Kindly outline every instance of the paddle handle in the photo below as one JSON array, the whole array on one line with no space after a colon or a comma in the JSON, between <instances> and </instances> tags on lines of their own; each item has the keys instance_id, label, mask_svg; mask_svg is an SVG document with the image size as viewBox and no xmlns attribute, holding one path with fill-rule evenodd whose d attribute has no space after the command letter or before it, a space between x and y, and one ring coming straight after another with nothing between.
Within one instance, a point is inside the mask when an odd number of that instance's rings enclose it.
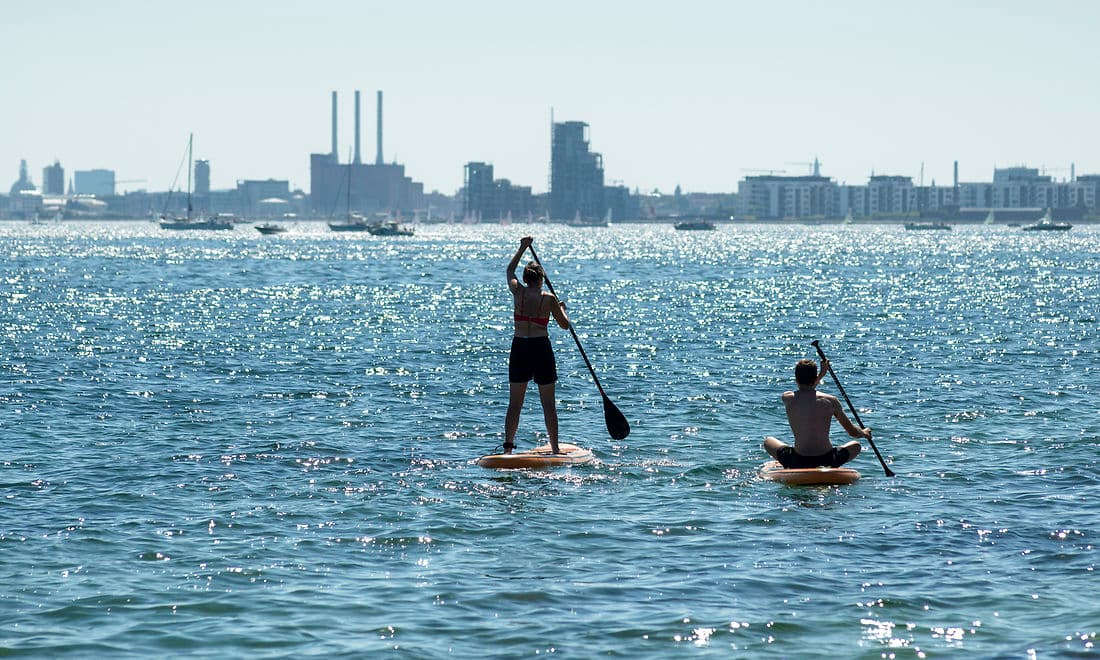
<instances>
[{"instance_id":1,"label":"paddle handle","mask_svg":"<svg viewBox=\"0 0 1100 660\"><path fill-rule=\"evenodd\" d=\"M602 397L607 400L605 392L585 351L573 326L571 320L568 328L595 383ZM556 293L553 286L540 261L532 245L527 246L535 261L543 270L543 276L549 290L556 298Z\"/></svg>"},{"instance_id":2,"label":"paddle handle","mask_svg":"<svg viewBox=\"0 0 1100 660\"><path fill-rule=\"evenodd\" d=\"M831 364L828 364L828 371L833 380L846 402L856 422L861 429L865 427L838 378L832 368ZM871 438L866 438L883 468L886 475L892 477L896 475L887 465L884 459ZM823 362L828 360L820 346L818 339L811 342Z\"/></svg>"}]
</instances>

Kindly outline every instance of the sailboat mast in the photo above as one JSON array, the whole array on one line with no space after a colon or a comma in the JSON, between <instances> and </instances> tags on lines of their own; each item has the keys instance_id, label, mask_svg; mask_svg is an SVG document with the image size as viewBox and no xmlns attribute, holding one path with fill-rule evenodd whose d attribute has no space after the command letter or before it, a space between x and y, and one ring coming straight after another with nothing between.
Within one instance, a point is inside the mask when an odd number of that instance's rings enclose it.
<instances>
[{"instance_id":1,"label":"sailboat mast","mask_svg":"<svg viewBox=\"0 0 1100 660\"><path fill-rule=\"evenodd\" d=\"M346 192L346 206L347 220L351 222L350 200L350 196L352 173L352 165L349 154L348 170Z\"/></svg>"},{"instance_id":2,"label":"sailboat mast","mask_svg":"<svg viewBox=\"0 0 1100 660\"><path fill-rule=\"evenodd\" d=\"M189 136L188 159L188 182L187 205L187 220L191 221L192 211L192 158L193 132Z\"/></svg>"}]
</instances>

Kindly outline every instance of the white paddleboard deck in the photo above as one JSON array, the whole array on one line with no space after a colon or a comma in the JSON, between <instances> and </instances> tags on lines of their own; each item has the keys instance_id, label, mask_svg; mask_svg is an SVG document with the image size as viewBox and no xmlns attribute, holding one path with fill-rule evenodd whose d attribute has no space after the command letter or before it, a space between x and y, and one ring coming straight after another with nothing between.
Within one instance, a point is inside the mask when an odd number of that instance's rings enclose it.
<instances>
[{"instance_id":1,"label":"white paddleboard deck","mask_svg":"<svg viewBox=\"0 0 1100 660\"><path fill-rule=\"evenodd\" d=\"M477 460L477 464L482 467L494 469L544 469L564 466L581 465L594 461L595 457L591 451L569 443L559 442L559 454L554 454L549 444L536 447L529 450L514 452L510 454L494 454L482 456Z\"/></svg>"}]
</instances>

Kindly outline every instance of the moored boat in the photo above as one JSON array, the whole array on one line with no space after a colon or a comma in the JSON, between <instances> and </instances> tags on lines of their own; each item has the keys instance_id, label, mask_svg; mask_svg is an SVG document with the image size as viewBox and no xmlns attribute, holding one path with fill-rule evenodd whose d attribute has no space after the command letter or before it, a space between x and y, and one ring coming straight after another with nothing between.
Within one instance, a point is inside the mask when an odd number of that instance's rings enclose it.
<instances>
[{"instance_id":1,"label":"moored boat","mask_svg":"<svg viewBox=\"0 0 1100 660\"><path fill-rule=\"evenodd\" d=\"M235 227L231 221L226 221L216 218L209 218L205 219L188 217L184 218L172 218L162 217L160 223L160 227L164 229L177 230L231 230Z\"/></svg>"},{"instance_id":2,"label":"moored boat","mask_svg":"<svg viewBox=\"0 0 1100 660\"><path fill-rule=\"evenodd\" d=\"M359 232L368 231L371 226L363 217L356 214L350 214L345 221L328 223L329 228L333 231L342 232Z\"/></svg>"},{"instance_id":3,"label":"moored boat","mask_svg":"<svg viewBox=\"0 0 1100 660\"><path fill-rule=\"evenodd\" d=\"M904 225L906 230L934 230L939 231L952 229L951 225L940 222L906 222Z\"/></svg>"},{"instance_id":4,"label":"moored boat","mask_svg":"<svg viewBox=\"0 0 1100 660\"><path fill-rule=\"evenodd\" d=\"M1052 217L1052 211L1048 208L1046 214L1039 220L1036 223L1022 227L1022 231L1066 231L1072 228L1072 224L1063 222L1055 222Z\"/></svg>"},{"instance_id":5,"label":"moored boat","mask_svg":"<svg viewBox=\"0 0 1100 660\"><path fill-rule=\"evenodd\" d=\"M188 162L188 175L187 194L186 217L170 217L162 215L159 224L161 228L172 230L232 230L234 226L231 217L216 216L205 218L197 218L192 216L192 193L191 186L193 134L189 136L187 152Z\"/></svg>"},{"instance_id":6,"label":"moored boat","mask_svg":"<svg viewBox=\"0 0 1100 660\"><path fill-rule=\"evenodd\" d=\"M716 227L715 223L703 220L697 220L695 221L683 221L675 223L673 227L677 230L688 231L699 231L714 230Z\"/></svg>"},{"instance_id":7,"label":"moored boat","mask_svg":"<svg viewBox=\"0 0 1100 660\"><path fill-rule=\"evenodd\" d=\"M256 225L255 227L257 231L264 235L270 235L284 233L289 230L285 226L274 223L263 223L265 224Z\"/></svg>"},{"instance_id":8,"label":"moored boat","mask_svg":"<svg viewBox=\"0 0 1100 660\"><path fill-rule=\"evenodd\" d=\"M371 235L378 236L413 236L414 230L393 220L386 220L388 221L379 222L369 225L367 229Z\"/></svg>"}]
</instances>

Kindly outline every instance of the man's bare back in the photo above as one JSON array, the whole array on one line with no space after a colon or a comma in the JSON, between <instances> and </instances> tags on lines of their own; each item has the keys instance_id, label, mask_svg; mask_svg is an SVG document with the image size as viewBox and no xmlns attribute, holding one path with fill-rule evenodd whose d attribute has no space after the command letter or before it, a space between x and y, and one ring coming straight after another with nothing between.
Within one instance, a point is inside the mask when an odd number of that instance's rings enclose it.
<instances>
[{"instance_id":1,"label":"man's bare back","mask_svg":"<svg viewBox=\"0 0 1100 660\"><path fill-rule=\"evenodd\" d=\"M835 416L850 436L857 438L871 438L870 428L859 429L849 420L836 397L816 391L816 387L828 372L828 361L823 359L820 372L815 374L817 365L811 360L801 360L796 366L797 390L784 392L782 397L795 441L793 448L774 437L765 437L764 448L768 454L787 465L787 460L804 462L802 458L821 457L810 464L819 464L823 461L837 465L853 458L861 451L858 440L841 445L835 453L829 438L829 431L832 420ZM797 456L789 456L792 449Z\"/></svg>"},{"instance_id":2,"label":"man's bare back","mask_svg":"<svg viewBox=\"0 0 1100 660\"><path fill-rule=\"evenodd\" d=\"M809 389L801 389L797 391L787 391L782 396L791 429L794 436L794 450L804 456L817 456L831 451L832 447L829 437L829 433L832 417L837 416L842 418L842 423L847 420L836 397ZM848 422L848 426L855 426Z\"/></svg>"}]
</instances>

